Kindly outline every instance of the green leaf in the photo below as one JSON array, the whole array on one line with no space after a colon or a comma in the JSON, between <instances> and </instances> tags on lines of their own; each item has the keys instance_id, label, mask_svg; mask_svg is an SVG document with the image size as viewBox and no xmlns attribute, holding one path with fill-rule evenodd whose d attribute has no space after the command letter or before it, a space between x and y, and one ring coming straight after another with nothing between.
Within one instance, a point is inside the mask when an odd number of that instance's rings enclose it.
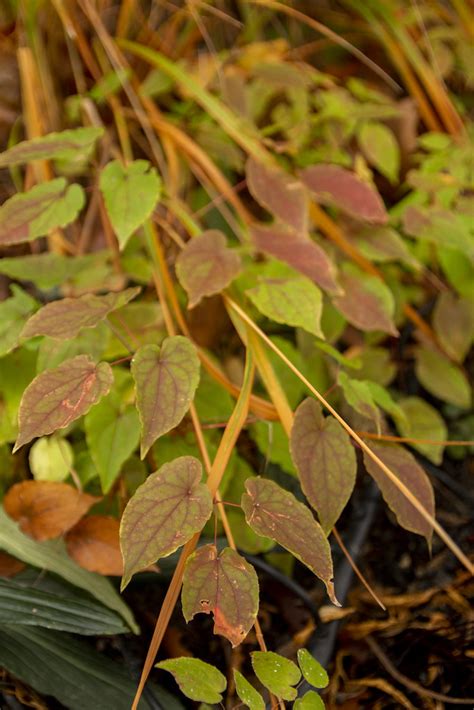
<instances>
[{"instance_id":1,"label":"green leaf","mask_svg":"<svg viewBox=\"0 0 474 710\"><path fill-rule=\"evenodd\" d=\"M46 337L42 339L38 349L37 372L39 373L47 369L53 369L65 361L79 355L88 355L95 360L104 357L110 332L105 323L99 323L94 329L85 329L77 334L73 339L67 340L62 340Z\"/></svg>"},{"instance_id":2,"label":"green leaf","mask_svg":"<svg viewBox=\"0 0 474 710\"><path fill-rule=\"evenodd\" d=\"M472 284L474 280L474 266L473 262L469 260L465 254L458 250L449 248L438 248L437 252L440 265L446 277L451 285L461 296L472 296Z\"/></svg>"},{"instance_id":3,"label":"green leaf","mask_svg":"<svg viewBox=\"0 0 474 710\"><path fill-rule=\"evenodd\" d=\"M258 534L271 538L291 553L311 570L324 582L328 595L333 603L339 605L334 593L332 560L328 542L321 527L314 519L309 509L288 492L272 481L259 478L246 480L246 493L243 494L241 503L248 525Z\"/></svg>"},{"instance_id":4,"label":"green leaf","mask_svg":"<svg viewBox=\"0 0 474 710\"><path fill-rule=\"evenodd\" d=\"M333 417L324 417L320 406L314 399L308 398L297 408L291 433L290 444L291 454L299 475L303 492L313 508L317 511L322 528L327 535L338 519L349 499L355 484L357 465L355 452L348 435Z\"/></svg>"},{"instance_id":5,"label":"green leaf","mask_svg":"<svg viewBox=\"0 0 474 710\"><path fill-rule=\"evenodd\" d=\"M86 595L80 593L72 587L56 580L55 590L39 589L36 574L29 584L17 578L13 580L0 578L0 625L37 626L84 635L96 635L124 633L129 630L119 616Z\"/></svg>"},{"instance_id":6,"label":"green leaf","mask_svg":"<svg viewBox=\"0 0 474 710\"><path fill-rule=\"evenodd\" d=\"M32 254L7 258L3 256L0 262L0 273L8 276L13 279L21 281L30 281L41 289L49 289L55 286L61 286L71 277L89 267L91 258L78 256L68 257L54 253L45 252L38 254Z\"/></svg>"},{"instance_id":7,"label":"green leaf","mask_svg":"<svg viewBox=\"0 0 474 710\"><path fill-rule=\"evenodd\" d=\"M199 548L187 561L183 579L182 600L183 615L188 623L198 613L212 613L214 617L214 633L226 637L234 648L243 641L254 624L257 617L259 602L259 588L257 575L253 567L235 551L228 547L218 554L217 548L213 545L206 545Z\"/></svg>"},{"instance_id":8,"label":"green leaf","mask_svg":"<svg viewBox=\"0 0 474 710\"><path fill-rule=\"evenodd\" d=\"M393 318L395 306L393 296L388 287L378 278L364 273L355 267L348 264L340 277L341 286L344 290L343 295L333 297L334 306L338 309L351 324L364 331L382 331L394 336L398 336L398 331L393 322Z\"/></svg>"},{"instance_id":9,"label":"green leaf","mask_svg":"<svg viewBox=\"0 0 474 710\"><path fill-rule=\"evenodd\" d=\"M68 441L58 436L52 436L39 438L31 448L29 454L29 462L31 471L36 481L47 481L60 482L65 480L69 475L73 462L74 457L72 448Z\"/></svg>"},{"instance_id":10,"label":"green leaf","mask_svg":"<svg viewBox=\"0 0 474 710\"><path fill-rule=\"evenodd\" d=\"M112 292L102 296L97 296L90 294L86 294L78 298L66 298L49 303L37 311L28 321L22 331L21 335L24 339L38 336L47 336L59 339L73 339L83 328L93 328L111 312L123 306L140 293L140 287L135 287L116 293Z\"/></svg>"},{"instance_id":11,"label":"green leaf","mask_svg":"<svg viewBox=\"0 0 474 710\"><path fill-rule=\"evenodd\" d=\"M433 326L440 342L447 354L457 362L462 363L469 350L474 338L474 298L458 298L448 291L444 291L438 296L433 313Z\"/></svg>"},{"instance_id":12,"label":"green leaf","mask_svg":"<svg viewBox=\"0 0 474 710\"><path fill-rule=\"evenodd\" d=\"M320 325L322 310L322 295L320 289L306 277L298 275L283 278L261 279L259 284L255 287L246 291L252 302L263 315L277 322L295 327L300 327L319 337L324 338Z\"/></svg>"},{"instance_id":13,"label":"green leaf","mask_svg":"<svg viewBox=\"0 0 474 710\"><path fill-rule=\"evenodd\" d=\"M24 291L16 285L12 285L11 288L13 295L0 303L0 357L8 353L15 348L18 344L21 331L28 318L38 305L36 301L32 298Z\"/></svg>"},{"instance_id":14,"label":"green leaf","mask_svg":"<svg viewBox=\"0 0 474 710\"><path fill-rule=\"evenodd\" d=\"M250 434L256 443L261 454L265 457L265 461L269 461L280 466L283 470L292 475L296 475L296 471L290 453L288 437L280 422L260 421L250 426Z\"/></svg>"},{"instance_id":15,"label":"green leaf","mask_svg":"<svg viewBox=\"0 0 474 710\"><path fill-rule=\"evenodd\" d=\"M421 346L416 353L415 372L420 383L426 390L439 399L447 402L463 409L468 409L471 405L471 391L468 380L460 368L438 352Z\"/></svg>"},{"instance_id":16,"label":"green leaf","mask_svg":"<svg viewBox=\"0 0 474 710\"><path fill-rule=\"evenodd\" d=\"M104 198L106 209L122 250L131 236L151 215L160 197L161 191L161 181L155 169L145 160L135 160L127 166L123 166L120 161L116 160L109 163L101 172L99 185Z\"/></svg>"},{"instance_id":17,"label":"green leaf","mask_svg":"<svg viewBox=\"0 0 474 710\"><path fill-rule=\"evenodd\" d=\"M375 422L378 431L380 432L381 426L381 415L373 397L373 395L367 381L362 381L351 378L343 371L340 371L338 375L338 383L343 391L344 397L349 405L355 409L359 413Z\"/></svg>"},{"instance_id":18,"label":"green leaf","mask_svg":"<svg viewBox=\"0 0 474 710\"><path fill-rule=\"evenodd\" d=\"M412 454L399 445L391 444L385 444L372 441L369 448L394 472L399 480L416 496L419 501L433 517L435 513L435 506L433 490L430 482L424 470L416 461ZM367 470L377 483L387 504L395 514L400 525L410 531L425 537L430 547L433 529L432 527L404 496L395 485L371 458L364 454L364 462Z\"/></svg>"},{"instance_id":19,"label":"green leaf","mask_svg":"<svg viewBox=\"0 0 474 710\"><path fill-rule=\"evenodd\" d=\"M23 393L19 411L19 433L13 452L34 438L52 433L67 426L88 411L92 405L108 392L113 382L113 375L110 366L104 362L97 364L85 355L80 355L64 362L55 369L43 372L32 381Z\"/></svg>"},{"instance_id":20,"label":"green leaf","mask_svg":"<svg viewBox=\"0 0 474 710\"><path fill-rule=\"evenodd\" d=\"M0 443L13 442L17 436L18 430L17 422L18 418L18 411L23 393L25 389L34 377L36 373L36 352L27 350L23 348L19 349L0 359L0 380L1 384L0 393Z\"/></svg>"},{"instance_id":21,"label":"green leaf","mask_svg":"<svg viewBox=\"0 0 474 710\"><path fill-rule=\"evenodd\" d=\"M121 547L124 560L124 573L122 583L122 589L127 585L133 574L153 563L158 559L169 555L192 538L194 533L200 531L212 513L213 505L211 496L206 486L201 482L202 468L198 460L190 456L184 456L162 466L156 473L151 474L137 490L126 506L121 522L120 533Z\"/></svg>"},{"instance_id":22,"label":"green leaf","mask_svg":"<svg viewBox=\"0 0 474 710\"><path fill-rule=\"evenodd\" d=\"M31 241L39 237L45 236L53 229L66 226L74 220L84 205L85 201L84 191L77 183L69 186L64 178L58 178L38 185L24 193L18 193L9 199L0 206L0 245L8 245Z\"/></svg>"},{"instance_id":23,"label":"green leaf","mask_svg":"<svg viewBox=\"0 0 474 710\"><path fill-rule=\"evenodd\" d=\"M274 652L253 651L251 655L252 666L257 677L263 685L275 695L285 700L294 700L297 696L297 691L294 686L298 683L301 677L301 672L294 662Z\"/></svg>"},{"instance_id":24,"label":"green leaf","mask_svg":"<svg viewBox=\"0 0 474 710\"><path fill-rule=\"evenodd\" d=\"M29 163L30 161L59 159L69 162L73 162L89 155L97 139L103 135L104 129L100 127L83 127L59 132L51 133L41 137L21 142L4 152L0 154L0 168L9 167Z\"/></svg>"},{"instance_id":25,"label":"green leaf","mask_svg":"<svg viewBox=\"0 0 474 710\"><path fill-rule=\"evenodd\" d=\"M225 235L217 230L208 230L190 240L180 253L176 261L176 273L181 284L186 291L189 299L188 307L192 308L198 304L203 297L219 293L230 284L233 279L238 275L241 267L241 260L237 252L228 248Z\"/></svg>"},{"instance_id":26,"label":"green leaf","mask_svg":"<svg viewBox=\"0 0 474 710\"><path fill-rule=\"evenodd\" d=\"M357 233L355 242L358 249L366 258L375 262L379 262L383 263L396 261L400 261L415 269L419 270L421 266L417 259L412 255L403 239L392 227L385 226L367 228Z\"/></svg>"},{"instance_id":27,"label":"green leaf","mask_svg":"<svg viewBox=\"0 0 474 710\"><path fill-rule=\"evenodd\" d=\"M297 655L299 666L306 681L316 688L325 688L329 683L329 678L327 672L315 658L310 654L308 650L303 648L298 650Z\"/></svg>"},{"instance_id":28,"label":"green leaf","mask_svg":"<svg viewBox=\"0 0 474 710\"><path fill-rule=\"evenodd\" d=\"M221 693L227 688L227 682L225 676L215 667L196 658L182 657L162 661L156 665L156 667L170 672L174 677L184 695L192 700L205 702L213 704L220 703L223 699Z\"/></svg>"},{"instance_id":29,"label":"green leaf","mask_svg":"<svg viewBox=\"0 0 474 710\"><path fill-rule=\"evenodd\" d=\"M157 438L168 432L180 423L192 402L199 380L200 365L195 346L187 337L175 336L164 340L161 349L155 345L146 345L137 351L131 363L131 371L136 385L138 410L142 428L141 457L143 458Z\"/></svg>"},{"instance_id":30,"label":"green leaf","mask_svg":"<svg viewBox=\"0 0 474 710\"><path fill-rule=\"evenodd\" d=\"M437 410L427 402L420 398L412 396L399 401L399 405L405 415L405 420L396 421L398 432L404 437L408 437L414 439L425 439L435 441L446 441L448 437L448 433L446 425L443 419ZM419 443L414 443L408 444L413 448L420 452L436 465L442 463L444 446Z\"/></svg>"},{"instance_id":31,"label":"green leaf","mask_svg":"<svg viewBox=\"0 0 474 710\"><path fill-rule=\"evenodd\" d=\"M297 698L293 706L293 710L325 710L325 706L323 701L318 693L311 690L307 692L301 698Z\"/></svg>"},{"instance_id":32,"label":"green leaf","mask_svg":"<svg viewBox=\"0 0 474 710\"><path fill-rule=\"evenodd\" d=\"M97 574L86 571L77 565L66 552L64 542L60 539L48 541L38 542L22 532L19 527L5 512L2 506L0 506L0 548L26 563L44 570L47 570L60 576L73 585L88 592L109 608L119 613L125 620L130 628L137 634L138 628L130 610L117 593L108 579Z\"/></svg>"},{"instance_id":33,"label":"green leaf","mask_svg":"<svg viewBox=\"0 0 474 710\"><path fill-rule=\"evenodd\" d=\"M463 219L461 215L453 211L411 205L404 211L402 222L404 231L408 234L424 241L428 241L441 247L452 249L457 249L462 252L474 263L474 240L470 231L468 221Z\"/></svg>"},{"instance_id":34,"label":"green leaf","mask_svg":"<svg viewBox=\"0 0 474 710\"><path fill-rule=\"evenodd\" d=\"M238 670L234 668L233 673L236 690L237 695L243 704L251 710L265 710L265 703L261 695L247 680Z\"/></svg>"},{"instance_id":35,"label":"green leaf","mask_svg":"<svg viewBox=\"0 0 474 710\"><path fill-rule=\"evenodd\" d=\"M275 547L275 542L269 538L261 536L254 532L247 523L244 515L241 510L233 508L227 511L228 521L238 549L249 554L255 555L268 552Z\"/></svg>"},{"instance_id":36,"label":"green leaf","mask_svg":"<svg viewBox=\"0 0 474 710\"><path fill-rule=\"evenodd\" d=\"M359 145L367 160L374 167L392 183L395 184L398 180L400 165L400 151L399 146L392 131L384 124L372 122L364 122L358 133L358 139Z\"/></svg>"}]
</instances>

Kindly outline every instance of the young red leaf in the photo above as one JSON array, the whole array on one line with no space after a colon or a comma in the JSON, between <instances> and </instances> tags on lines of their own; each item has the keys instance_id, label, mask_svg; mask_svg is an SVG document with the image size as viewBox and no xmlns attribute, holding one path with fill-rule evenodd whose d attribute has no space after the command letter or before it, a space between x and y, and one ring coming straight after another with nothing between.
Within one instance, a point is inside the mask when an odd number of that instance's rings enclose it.
<instances>
[{"instance_id":1,"label":"young red leaf","mask_svg":"<svg viewBox=\"0 0 474 710\"><path fill-rule=\"evenodd\" d=\"M307 168L301 171L300 175L303 182L322 202L327 202L335 205L343 211L354 218L380 224L386 224L388 218L383 201L376 189L368 183L359 178L357 174L340 166L331 164L319 164Z\"/></svg>"},{"instance_id":2,"label":"young red leaf","mask_svg":"<svg viewBox=\"0 0 474 710\"><path fill-rule=\"evenodd\" d=\"M137 405L142 427L141 458L144 457L155 440L175 427L181 422L193 399L199 380L199 360L194 346L189 339L182 336L175 336L164 340L161 349L155 345L145 345L136 352L131 364L131 372L136 384L137 398Z\"/></svg>"},{"instance_id":3,"label":"young red leaf","mask_svg":"<svg viewBox=\"0 0 474 710\"><path fill-rule=\"evenodd\" d=\"M18 522L22 531L38 540L46 540L58 537L74 526L89 509L99 499L79 491L75 488L64 483L28 480L14 485L9 489L3 500L4 509L9 516Z\"/></svg>"},{"instance_id":4,"label":"young red leaf","mask_svg":"<svg viewBox=\"0 0 474 710\"><path fill-rule=\"evenodd\" d=\"M93 328L111 312L121 307L137 296L141 289L137 287L120 292L112 292L102 296L87 294L78 298L66 298L49 303L34 314L25 325L21 334L22 338L29 338L37 336L47 336L62 339L74 338L83 328Z\"/></svg>"},{"instance_id":5,"label":"young red leaf","mask_svg":"<svg viewBox=\"0 0 474 710\"><path fill-rule=\"evenodd\" d=\"M55 369L47 370L38 375L24 391L19 410L19 433L13 452L34 438L52 433L67 426L85 413L110 390L113 380L112 370L107 362L96 363L86 355L80 355L64 362Z\"/></svg>"},{"instance_id":6,"label":"young red leaf","mask_svg":"<svg viewBox=\"0 0 474 710\"><path fill-rule=\"evenodd\" d=\"M396 444L386 444L371 442L370 446L373 451L397 476L402 483L411 491L433 517L435 513L434 493L430 481L422 467L418 464L413 455L401 446ZM377 483L387 504L395 514L400 525L406 529L425 537L430 547L433 528L405 497L371 458L364 454L364 462L367 470Z\"/></svg>"},{"instance_id":7,"label":"young red leaf","mask_svg":"<svg viewBox=\"0 0 474 710\"><path fill-rule=\"evenodd\" d=\"M351 324L364 331L382 331L394 336L398 336L398 331L393 322L394 304L392 293L384 283L376 277L361 273L353 267L345 270L341 275L341 283L344 293L333 298L334 305L345 317Z\"/></svg>"},{"instance_id":8,"label":"young red leaf","mask_svg":"<svg viewBox=\"0 0 474 710\"><path fill-rule=\"evenodd\" d=\"M83 518L66 533L65 540L68 553L80 566L89 571L105 575L121 576L123 572L123 561L120 548L119 533L119 521L114 517L102 515L92 515Z\"/></svg>"},{"instance_id":9,"label":"young red leaf","mask_svg":"<svg viewBox=\"0 0 474 710\"><path fill-rule=\"evenodd\" d=\"M250 235L257 249L282 261L309 278L329 293L337 293L342 292L336 281L336 268L323 249L308 236L302 236L284 225L275 224L270 226L255 224L250 227Z\"/></svg>"},{"instance_id":10,"label":"young red leaf","mask_svg":"<svg viewBox=\"0 0 474 710\"><path fill-rule=\"evenodd\" d=\"M125 508L120 527L120 540L124 563L124 573L122 581L122 590L127 585L133 574L155 562L159 558L168 556L190 539L196 532L200 531L211 515L213 506L211 494L205 485L201 483L202 469L200 462L192 456L184 456L164 465L155 473L150 475L144 483L137 490Z\"/></svg>"},{"instance_id":11,"label":"young red leaf","mask_svg":"<svg viewBox=\"0 0 474 710\"><path fill-rule=\"evenodd\" d=\"M339 517L351 495L355 482L357 468L355 452L348 435L332 416L323 417L321 406L313 399L308 398L297 408L291 433L290 444L291 454L299 475L303 491L313 508L317 511L322 528L328 534Z\"/></svg>"},{"instance_id":12,"label":"young red leaf","mask_svg":"<svg viewBox=\"0 0 474 710\"><path fill-rule=\"evenodd\" d=\"M306 233L308 226L308 197L306 189L298 180L276 167L270 168L250 157L246 165L246 176L248 189L256 201L278 219L290 226L300 234Z\"/></svg>"},{"instance_id":13,"label":"young red leaf","mask_svg":"<svg viewBox=\"0 0 474 710\"><path fill-rule=\"evenodd\" d=\"M245 484L247 492L243 494L241 503L248 525L258 534L271 538L290 552L311 570L324 582L329 597L334 604L340 606L334 594L333 575L333 568L329 544L321 527L315 520L309 509L288 492L272 481L260 478L247 479Z\"/></svg>"},{"instance_id":14,"label":"young red leaf","mask_svg":"<svg viewBox=\"0 0 474 710\"><path fill-rule=\"evenodd\" d=\"M179 255L176 262L176 273L181 284L188 294L189 301L188 305L190 309L198 304L203 297L213 295L222 291L238 275L241 265L240 257L235 251L228 248L225 235L217 230L208 230L190 240Z\"/></svg>"},{"instance_id":15,"label":"young red leaf","mask_svg":"<svg viewBox=\"0 0 474 710\"><path fill-rule=\"evenodd\" d=\"M45 235L53 228L64 227L75 219L85 202L83 187L76 184L68 186L65 178L58 178L38 185L24 193L17 193L0 206L0 245L7 245L16 244L29 241Z\"/></svg>"},{"instance_id":16,"label":"young red leaf","mask_svg":"<svg viewBox=\"0 0 474 710\"><path fill-rule=\"evenodd\" d=\"M244 558L230 548L225 548L219 555L215 545L205 545L197 550L188 560L183 578L182 605L184 617L188 622L198 613L214 613L214 633L225 636L234 647L242 642L253 625L257 616L259 601L259 590L258 579L254 569Z\"/></svg>"}]
</instances>

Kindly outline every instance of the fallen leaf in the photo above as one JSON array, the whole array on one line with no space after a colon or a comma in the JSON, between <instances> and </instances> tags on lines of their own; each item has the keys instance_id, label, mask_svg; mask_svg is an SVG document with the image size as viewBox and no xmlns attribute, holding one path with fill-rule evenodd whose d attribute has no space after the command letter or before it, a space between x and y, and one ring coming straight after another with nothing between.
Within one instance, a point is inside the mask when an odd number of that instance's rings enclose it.
<instances>
[{"instance_id":1,"label":"fallen leaf","mask_svg":"<svg viewBox=\"0 0 474 710\"><path fill-rule=\"evenodd\" d=\"M13 577L24 569L25 569L25 564L19 560L12 556L6 553L0 551L0 577L5 577L9 578Z\"/></svg>"},{"instance_id":2,"label":"fallen leaf","mask_svg":"<svg viewBox=\"0 0 474 710\"><path fill-rule=\"evenodd\" d=\"M66 533L65 540L68 553L83 569L103 575L121 576L123 572L123 561L120 548L119 531L119 522L115 517L100 515L91 515L83 518Z\"/></svg>"}]
</instances>

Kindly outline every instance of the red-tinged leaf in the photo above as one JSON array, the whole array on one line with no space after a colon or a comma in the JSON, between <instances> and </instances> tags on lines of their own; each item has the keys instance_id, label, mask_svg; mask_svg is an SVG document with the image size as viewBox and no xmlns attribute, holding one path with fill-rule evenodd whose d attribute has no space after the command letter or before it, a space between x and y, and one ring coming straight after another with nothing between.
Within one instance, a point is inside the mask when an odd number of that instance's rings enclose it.
<instances>
[{"instance_id":1,"label":"red-tinged leaf","mask_svg":"<svg viewBox=\"0 0 474 710\"><path fill-rule=\"evenodd\" d=\"M188 560L183 578L182 605L184 617L188 622L198 613L214 614L214 633L225 636L234 647L240 644L248 634L256 619L259 605L259 588L257 575L253 567L235 551L226 547L219 555L215 545L205 545L197 550Z\"/></svg>"},{"instance_id":2,"label":"red-tinged leaf","mask_svg":"<svg viewBox=\"0 0 474 710\"><path fill-rule=\"evenodd\" d=\"M164 465L155 473L150 475L143 485L139 487L125 509L120 526L120 540L124 563L124 573L122 581L122 589L127 585L133 574L155 562L160 558L168 556L189 540L196 532L200 531L211 515L213 506L211 494L205 485L201 483L202 469L200 462L192 456L184 456Z\"/></svg>"},{"instance_id":3,"label":"red-tinged leaf","mask_svg":"<svg viewBox=\"0 0 474 710\"><path fill-rule=\"evenodd\" d=\"M44 371L33 380L23 393L19 410L19 433L13 452L34 438L52 433L67 426L85 413L110 390L113 380L112 371L108 363L102 362L97 364L86 355L80 355L64 362L54 369Z\"/></svg>"},{"instance_id":4,"label":"red-tinged leaf","mask_svg":"<svg viewBox=\"0 0 474 710\"><path fill-rule=\"evenodd\" d=\"M290 226L300 234L305 234L308 227L308 197L306 189L298 180L276 167L267 167L250 156L246 165L246 176L248 189L256 201L278 219Z\"/></svg>"},{"instance_id":5,"label":"red-tinged leaf","mask_svg":"<svg viewBox=\"0 0 474 710\"><path fill-rule=\"evenodd\" d=\"M82 518L65 536L65 540L68 553L80 566L89 571L105 575L121 576L123 572L123 561L120 548L119 531L119 522L115 517L99 515L93 515Z\"/></svg>"},{"instance_id":6,"label":"red-tinged leaf","mask_svg":"<svg viewBox=\"0 0 474 710\"><path fill-rule=\"evenodd\" d=\"M445 290L438 297L433 314L433 327L445 351L457 362L462 362L469 350L474 338L474 300L467 298L459 298L450 292Z\"/></svg>"},{"instance_id":7,"label":"red-tinged leaf","mask_svg":"<svg viewBox=\"0 0 474 710\"><path fill-rule=\"evenodd\" d=\"M47 336L59 339L68 339L73 338L84 328L93 328L111 312L123 306L135 297L140 292L140 288L136 287L120 292L111 292L103 296L87 294L78 298L67 298L49 303L34 314L25 325L21 334L22 338L29 338L37 336Z\"/></svg>"},{"instance_id":8,"label":"red-tinged leaf","mask_svg":"<svg viewBox=\"0 0 474 710\"><path fill-rule=\"evenodd\" d=\"M418 464L413 455L401 446L396 444L386 444L371 442L370 447L373 451L396 475L401 482L411 491L430 514L434 517L435 511L434 493L430 482L423 468ZM364 461L367 470L377 483L387 504L395 514L399 524L406 529L423 536L427 539L428 545L431 547L432 527L405 497L373 460L364 453Z\"/></svg>"},{"instance_id":9,"label":"red-tinged leaf","mask_svg":"<svg viewBox=\"0 0 474 710\"><path fill-rule=\"evenodd\" d=\"M74 220L85 203L84 190L77 183L69 186L64 178L57 179L37 185L27 192L14 195L0 207L0 245L7 245L16 244L29 241L45 235L52 229L65 226Z\"/></svg>"},{"instance_id":10,"label":"red-tinged leaf","mask_svg":"<svg viewBox=\"0 0 474 710\"><path fill-rule=\"evenodd\" d=\"M282 261L309 278L329 293L339 293L341 290L336 280L336 269L324 250L309 237L300 235L284 225L275 224L270 226L255 224L250 227L250 235L257 249Z\"/></svg>"},{"instance_id":11,"label":"red-tinged leaf","mask_svg":"<svg viewBox=\"0 0 474 710\"><path fill-rule=\"evenodd\" d=\"M83 127L59 132L51 133L41 137L21 142L0 154L0 168L24 164L34 160L53 159L60 159L72 163L76 160L82 159L90 153L97 139L103 135L104 131L102 127Z\"/></svg>"},{"instance_id":12,"label":"red-tinged leaf","mask_svg":"<svg viewBox=\"0 0 474 710\"><path fill-rule=\"evenodd\" d=\"M303 491L313 508L317 511L322 528L328 534L336 522L349 499L355 484L357 466L355 452L348 435L337 421L331 416L324 418L320 405L313 399L308 398L297 408L291 433L290 444L291 454L299 475Z\"/></svg>"},{"instance_id":13,"label":"red-tinged leaf","mask_svg":"<svg viewBox=\"0 0 474 710\"><path fill-rule=\"evenodd\" d=\"M175 336L164 340L161 348L154 345L145 345L137 351L131 363L131 372L136 384L137 398L137 405L142 427L141 458L144 457L155 440L175 427L181 422L193 399L199 380L200 367L196 349L189 339L182 336Z\"/></svg>"},{"instance_id":14,"label":"red-tinged leaf","mask_svg":"<svg viewBox=\"0 0 474 710\"><path fill-rule=\"evenodd\" d=\"M382 331L394 336L398 336L398 330L393 322L394 306L394 300L391 292L383 282L376 277L362 273L354 267L350 268L346 267L340 278L341 283L344 293L333 298L334 305L345 317L351 324L364 331Z\"/></svg>"},{"instance_id":15,"label":"red-tinged leaf","mask_svg":"<svg viewBox=\"0 0 474 710\"><path fill-rule=\"evenodd\" d=\"M323 202L333 204L349 215L357 219L379 224L384 224L389 220L381 197L375 188L358 177L356 173L336 165L330 164L319 164L307 168L301 171L300 176L304 184Z\"/></svg>"},{"instance_id":16,"label":"red-tinged leaf","mask_svg":"<svg viewBox=\"0 0 474 710\"><path fill-rule=\"evenodd\" d=\"M198 304L203 297L213 295L220 292L229 285L238 274L241 267L241 261L239 256L235 251L228 248L225 235L217 230L208 230L190 240L179 255L176 262L176 273L181 284L187 292L189 300L188 307L192 308Z\"/></svg>"},{"instance_id":17,"label":"red-tinged leaf","mask_svg":"<svg viewBox=\"0 0 474 710\"><path fill-rule=\"evenodd\" d=\"M410 205L405 211L402 218L403 229L408 234L421 240L430 242L442 247L459 250L468 257L470 261L474 264L474 245L468 222L463 216L452 210L436 209L429 207Z\"/></svg>"},{"instance_id":18,"label":"red-tinged leaf","mask_svg":"<svg viewBox=\"0 0 474 710\"><path fill-rule=\"evenodd\" d=\"M70 485L63 483L27 480L14 485L8 491L4 498L3 503L6 513L18 523L23 532L38 540L46 540L58 537L74 526L99 499L90 495L82 493Z\"/></svg>"},{"instance_id":19,"label":"red-tinged leaf","mask_svg":"<svg viewBox=\"0 0 474 710\"><path fill-rule=\"evenodd\" d=\"M271 538L290 552L311 570L324 582L329 597L334 604L339 605L334 593L332 560L329 544L321 527L315 520L310 510L292 495L272 481L260 478L247 479L245 484L247 492L243 494L241 503L248 525L258 534Z\"/></svg>"}]
</instances>

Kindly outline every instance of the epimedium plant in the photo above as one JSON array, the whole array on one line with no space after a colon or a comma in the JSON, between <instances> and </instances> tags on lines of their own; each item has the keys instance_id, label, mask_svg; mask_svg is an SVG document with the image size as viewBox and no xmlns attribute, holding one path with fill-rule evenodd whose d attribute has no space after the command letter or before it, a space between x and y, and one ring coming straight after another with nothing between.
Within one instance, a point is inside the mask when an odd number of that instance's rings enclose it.
<instances>
[{"instance_id":1,"label":"epimedium plant","mask_svg":"<svg viewBox=\"0 0 474 710\"><path fill-rule=\"evenodd\" d=\"M411 170L401 172L407 150L395 128L403 116L398 101L354 78L344 85L306 65L285 60L285 51L271 43L256 57L246 48L226 79L225 103L215 82L206 87L193 67L186 69L145 46L122 40L114 46L152 67L139 89L124 73L115 87L96 89L95 100L116 101L122 84L144 107L161 140L174 142L224 197L234 214L212 210L208 220L198 221L178 198L179 183L148 160L134 158L130 137L122 140L118 159L94 162L106 133L101 126L78 127L19 142L0 154L0 166L18 178L18 167L44 161L54 165L56 177L17 192L0 206L0 246L13 248L47 237L50 250L2 258L0 272L12 280L10 296L0 304L1 454L5 467L0 547L24 562L47 568L90 592L137 630L129 609L100 575L122 575L122 591L136 574L181 549L134 702L135 707L179 593L185 619L212 613L215 632L237 647L254 627L261 650L250 654L254 675L281 708L286 700L301 710L324 707L316 690L297 698L301 677L318 690L329 682L316 660L301 648L296 663L267 649L258 623L259 591L257 572L241 553L268 552L278 545L321 579L332 602L338 605L329 537L355 489L358 451L400 526L431 541L434 529L469 569L469 560L436 522L433 487L419 460L402 442L439 464L448 435L445 419L467 420L472 394L463 364L474 337L471 279L473 274L472 195L468 132L455 138L433 130L414 140ZM198 344L185 315L219 294L246 357L232 379L209 350ZM159 662L157 667L172 674L186 697L207 704L221 703L228 681L218 669L199 659L175 658ZM67 236L90 207L82 184L94 175L109 249L70 257ZM411 353L422 389L444 407L444 418L428 397L404 396L395 382L396 366L388 346L396 341L408 318L417 327ZM257 476L237 444L244 428L256 449L290 476L286 489L267 474ZM235 668L232 677L239 701L253 710L266 707L262 694ZM158 112L164 95L184 91L180 119L187 124L189 136ZM442 284L428 323L418 314L430 278ZM27 455L32 478L16 484L12 462ZM230 186L236 176L245 177L248 195L243 201ZM402 188L388 210L382 195L386 184ZM104 515L103 499L113 499L113 515ZM66 549L54 550L47 545L61 537ZM222 435L202 424L225 423ZM216 545L217 530L228 538L225 547ZM193 197L198 208L204 192L196 187ZM150 298L149 283L155 284L157 299Z\"/></svg>"}]
</instances>

